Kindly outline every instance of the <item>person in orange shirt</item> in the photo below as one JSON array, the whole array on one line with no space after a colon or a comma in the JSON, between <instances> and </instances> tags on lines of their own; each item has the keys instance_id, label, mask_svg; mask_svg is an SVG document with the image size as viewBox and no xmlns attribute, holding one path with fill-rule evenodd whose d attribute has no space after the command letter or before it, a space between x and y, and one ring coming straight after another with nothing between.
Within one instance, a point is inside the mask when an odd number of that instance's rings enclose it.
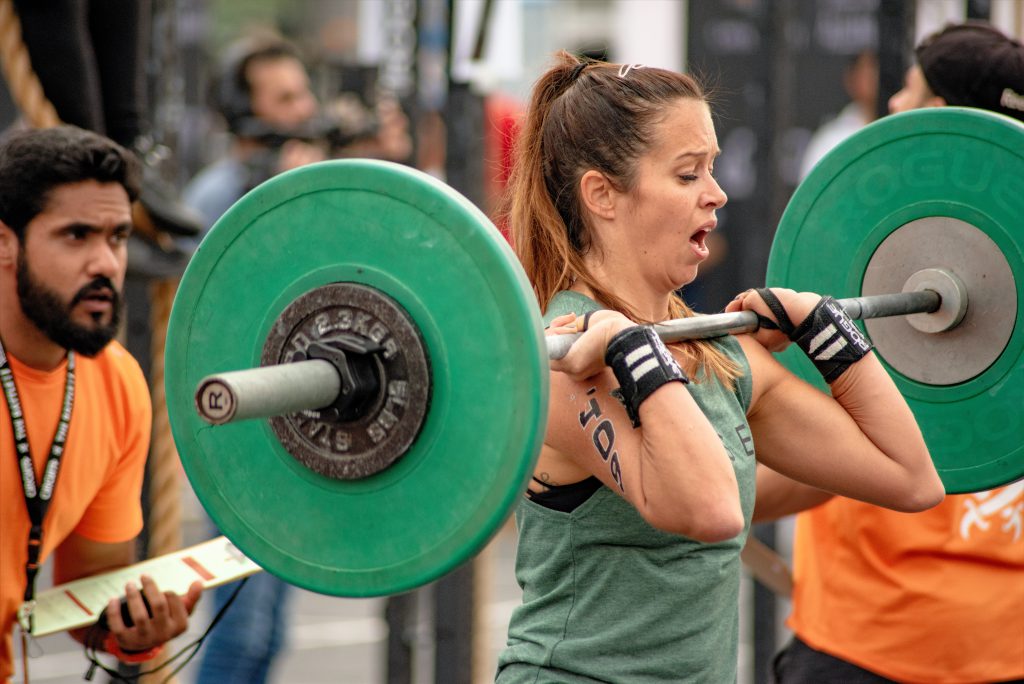
<instances>
[{"instance_id":1,"label":"person in orange shirt","mask_svg":"<svg viewBox=\"0 0 1024 684\"><path fill-rule=\"evenodd\" d=\"M899 513L805 487L763 467L758 473L755 520L767 520L811 508L797 517L793 609L788 623L796 636L774 661L774 681L780 684L838 682L845 684L900 682L942 684L1024 681L1024 480L980 493L947 496L940 505L916 515ZM970 22L948 27L924 40L916 49L917 63L907 71L904 88L889 100L891 113L929 106L966 106L988 109L1024 121L1024 46L986 24Z\"/></svg>"},{"instance_id":2,"label":"person in orange shirt","mask_svg":"<svg viewBox=\"0 0 1024 684\"><path fill-rule=\"evenodd\" d=\"M12 632L21 605L33 598L38 568L52 552L54 581L62 583L130 564L134 559L134 538L142 528L140 493L150 434L151 412L147 385L138 364L114 338L119 322L119 302L126 271L126 240L131 231L131 203L139 194L139 167L130 153L107 138L68 125L59 128L13 133L0 147L0 432L0 681L7 682L13 673ZM143 576L126 587L125 596L132 626L125 625L117 598L106 607L107 631L80 629L72 635L129 663L152 659L166 641L184 632L202 587L195 582L184 597L160 590L150 577Z\"/></svg>"}]
</instances>

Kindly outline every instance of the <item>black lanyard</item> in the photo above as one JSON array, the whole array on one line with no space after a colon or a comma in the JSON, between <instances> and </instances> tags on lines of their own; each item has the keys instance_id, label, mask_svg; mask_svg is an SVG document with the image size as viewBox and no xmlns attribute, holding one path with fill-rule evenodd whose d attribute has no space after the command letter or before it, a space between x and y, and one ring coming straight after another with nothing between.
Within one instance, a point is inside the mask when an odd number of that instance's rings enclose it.
<instances>
[{"instance_id":1,"label":"black lanyard","mask_svg":"<svg viewBox=\"0 0 1024 684\"><path fill-rule=\"evenodd\" d=\"M26 585L24 600L27 604L34 599L36 575L39 569L39 561L42 545L43 522L55 488L70 422L75 391L75 357L73 351L68 351L66 382L60 417L43 473L41 486L37 485L28 439L26 422L9 361L0 341L0 384L3 388L12 425L15 445L15 456L21 476L26 505L31 524L28 542L28 556L26 566ZM29 613L29 632L31 632L31 613Z\"/></svg>"}]
</instances>

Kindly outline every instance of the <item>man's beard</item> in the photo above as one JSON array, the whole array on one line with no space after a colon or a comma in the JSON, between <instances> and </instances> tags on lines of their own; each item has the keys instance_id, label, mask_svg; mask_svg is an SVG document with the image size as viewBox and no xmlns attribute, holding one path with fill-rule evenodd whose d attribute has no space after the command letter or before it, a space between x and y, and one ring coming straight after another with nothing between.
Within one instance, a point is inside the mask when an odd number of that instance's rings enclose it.
<instances>
[{"instance_id":1,"label":"man's beard","mask_svg":"<svg viewBox=\"0 0 1024 684\"><path fill-rule=\"evenodd\" d=\"M121 312L120 294L107 277L99 276L78 291L66 306L57 294L32 276L22 250L17 257L16 282L20 305L27 318L52 341L62 347L90 357L99 353L117 334ZM107 288L112 294L110 321L106 324L99 324L95 327L86 327L75 322L70 315L74 306L90 294ZM98 323L100 315L96 314L93 319Z\"/></svg>"}]
</instances>

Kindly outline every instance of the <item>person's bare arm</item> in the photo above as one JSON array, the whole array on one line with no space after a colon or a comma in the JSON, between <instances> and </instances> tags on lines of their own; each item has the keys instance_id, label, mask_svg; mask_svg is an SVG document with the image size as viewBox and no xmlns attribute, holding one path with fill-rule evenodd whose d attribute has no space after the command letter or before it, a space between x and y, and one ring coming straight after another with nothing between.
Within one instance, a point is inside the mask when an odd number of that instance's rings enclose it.
<instances>
[{"instance_id":1,"label":"person's bare arm","mask_svg":"<svg viewBox=\"0 0 1024 684\"><path fill-rule=\"evenodd\" d=\"M627 499L652 526L703 541L719 541L736 536L744 527L738 488L732 464L718 435L682 382L667 382L651 394L640 406L641 425L634 429L621 403L611 393L619 385L612 370L604 365L604 355L609 339L632 323L620 315L602 312L594 315L590 329L572 348L564 360L552 362L549 419L540 469L565 470L566 465L576 466L579 473L594 475L615 492ZM553 330L566 323L557 318Z\"/></svg>"},{"instance_id":2,"label":"person's bare arm","mask_svg":"<svg viewBox=\"0 0 1024 684\"><path fill-rule=\"evenodd\" d=\"M769 352L782 349L790 342L781 332L762 329L755 335L738 336L750 364L755 388L748 416L760 461L779 473L819 489L901 511L921 511L937 504L945 493L911 410L872 351L851 365L830 384L831 395L821 392L785 369ZM802 321L821 298L815 294L773 288L794 322ZM753 309L765 316L774 317L757 294L749 291L730 303L726 310Z\"/></svg>"},{"instance_id":3,"label":"person's bare arm","mask_svg":"<svg viewBox=\"0 0 1024 684\"><path fill-rule=\"evenodd\" d=\"M799 482L783 475L760 463L757 468L756 489L757 493L753 517L753 523L768 522L815 507L834 497L832 493Z\"/></svg>"}]
</instances>

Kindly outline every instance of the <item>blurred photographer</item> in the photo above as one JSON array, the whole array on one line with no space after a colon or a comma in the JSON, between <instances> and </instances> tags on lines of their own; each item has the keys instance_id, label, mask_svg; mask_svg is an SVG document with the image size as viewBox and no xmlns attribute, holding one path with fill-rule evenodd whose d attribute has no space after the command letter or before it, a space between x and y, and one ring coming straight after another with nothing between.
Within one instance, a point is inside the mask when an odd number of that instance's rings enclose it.
<instances>
[{"instance_id":1,"label":"blurred photographer","mask_svg":"<svg viewBox=\"0 0 1024 684\"><path fill-rule=\"evenodd\" d=\"M207 230L250 189L278 173L328 158L328 144L319 115L319 104L311 89L307 71L294 46L278 37L245 38L228 48L216 86L216 104L234 138L227 154L201 171L185 188L185 201L202 215ZM260 684L267 681L276 655L284 648L291 586L267 572L250 577L216 629L211 632L197 673L196 684ZM228 601L236 589L235 583L216 588L213 593L214 614ZM219 534L211 522L211 535Z\"/></svg>"},{"instance_id":2,"label":"blurred photographer","mask_svg":"<svg viewBox=\"0 0 1024 684\"><path fill-rule=\"evenodd\" d=\"M413 152L408 120L395 100L384 96L369 105L353 92L343 92L322 107L311 89L308 72L295 47L276 35L242 39L227 49L216 84L214 96L216 105L233 137L232 145L227 155L201 171L185 189L186 202L203 215L207 230L233 204L251 189L281 172L330 158L351 157L369 157L405 163Z\"/></svg>"},{"instance_id":3,"label":"blurred photographer","mask_svg":"<svg viewBox=\"0 0 1024 684\"><path fill-rule=\"evenodd\" d=\"M216 85L215 96L216 104L234 138L228 154L204 169L190 182L185 191L185 201L202 214L207 230L233 204L252 188L278 173L326 159L328 155L327 126L319 116L319 104L311 89L308 73L294 46L279 37L244 38L227 49Z\"/></svg>"}]
</instances>

